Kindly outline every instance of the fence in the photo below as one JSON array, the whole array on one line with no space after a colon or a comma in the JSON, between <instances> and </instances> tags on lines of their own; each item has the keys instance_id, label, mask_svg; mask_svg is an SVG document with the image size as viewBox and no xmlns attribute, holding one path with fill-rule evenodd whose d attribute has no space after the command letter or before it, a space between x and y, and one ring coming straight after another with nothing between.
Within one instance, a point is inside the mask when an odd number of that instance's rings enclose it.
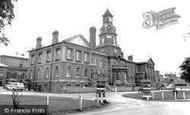
<instances>
[{"instance_id":1,"label":"fence","mask_svg":"<svg viewBox=\"0 0 190 115\"><path fill-rule=\"evenodd\" d=\"M179 99L184 100L190 99L190 89L177 89L175 90L163 90L155 91L151 91L151 95L150 93L152 100L175 100ZM147 96L142 95L142 97L146 97ZM147 99L148 101L148 98Z\"/></svg>"}]
</instances>

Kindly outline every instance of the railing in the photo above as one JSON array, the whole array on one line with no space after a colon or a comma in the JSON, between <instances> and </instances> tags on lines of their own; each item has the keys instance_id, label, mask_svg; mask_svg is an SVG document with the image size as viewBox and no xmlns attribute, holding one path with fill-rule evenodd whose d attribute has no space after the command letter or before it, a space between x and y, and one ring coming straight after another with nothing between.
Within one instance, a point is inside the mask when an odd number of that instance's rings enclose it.
<instances>
[{"instance_id":1,"label":"railing","mask_svg":"<svg viewBox=\"0 0 190 115\"><path fill-rule=\"evenodd\" d=\"M152 98L152 100L155 100L155 93L156 93L160 92L161 94L161 100L164 100L166 97L165 92L173 92L174 96L174 99L177 100L177 95L178 91L181 91L182 93L182 97L184 98L181 98L185 100L186 98L187 100L185 92L188 91L190 91L190 89L184 89L178 88L175 90L164 90L154 91L150 91L149 95L145 94L142 95L142 97L146 97L148 101L149 100L151 100L148 98Z\"/></svg>"}]
</instances>

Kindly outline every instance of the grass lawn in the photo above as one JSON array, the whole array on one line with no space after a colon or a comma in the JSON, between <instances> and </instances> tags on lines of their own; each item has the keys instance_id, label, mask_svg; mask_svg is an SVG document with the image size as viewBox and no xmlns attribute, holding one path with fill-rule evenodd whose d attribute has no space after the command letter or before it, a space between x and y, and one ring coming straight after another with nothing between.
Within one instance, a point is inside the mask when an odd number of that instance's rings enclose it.
<instances>
[{"instance_id":1,"label":"grass lawn","mask_svg":"<svg viewBox=\"0 0 190 115\"><path fill-rule=\"evenodd\" d=\"M164 91L164 100L162 100L162 96L161 92L154 92L154 100L159 101L175 101L173 100L178 101L178 100L175 100L175 98L173 94L173 91ZM130 93L132 94L128 94L122 95L125 97L138 99L142 99L142 93ZM177 98L177 99L183 99L183 95L182 91L178 91ZM185 91L185 97L186 99L190 99L190 92L189 91ZM182 100L179 100L180 101Z\"/></svg>"},{"instance_id":2,"label":"grass lawn","mask_svg":"<svg viewBox=\"0 0 190 115\"><path fill-rule=\"evenodd\" d=\"M75 99L62 97L50 97L49 100L49 111L50 115L58 115L60 114L74 112L79 110L79 99ZM44 96L27 96L23 95L20 99L20 105L46 105L46 97ZM97 108L96 103L95 101L89 100L83 100L83 110L92 109L93 109ZM12 105L11 95L0 95L0 105Z\"/></svg>"}]
</instances>

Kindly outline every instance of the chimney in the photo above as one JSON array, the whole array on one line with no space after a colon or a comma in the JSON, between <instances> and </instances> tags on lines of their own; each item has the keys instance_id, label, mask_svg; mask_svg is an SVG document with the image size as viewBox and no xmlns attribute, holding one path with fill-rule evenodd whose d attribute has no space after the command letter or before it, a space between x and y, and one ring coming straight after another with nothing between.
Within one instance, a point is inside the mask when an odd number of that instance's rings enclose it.
<instances>
[{"instance_id":1,"label":"chimney","mask_svg":"<svg viewBox=\"0 0 190 115\"><path fill-rule=\"evenodd\" d=\"M54 31L52 34L52 44L55 44L59 42L58 40L59 32L58 31Z\"/></svg>"},{"instance_id":2,"label":"chimney","mask_svg":"<svg viewBox=\"0 0 190 115\"><path fill-rule=\"evenodd\" d=\"M94 49L96 46L96 28L94 27L90 27L89 31L90 33L90 47Z\"/></svg>"},{"instance_id":3,"label":"chimney","mask_svg":"<svg viewBox=\"0 0 190 115\"><path fill-rule=\"evenodd\" d=\"M133 55L129 55L131 56L128 56L128 60L131 61L133 61Z\"/></svg>"},{"instance_id":4,"label":"chimney","mask_svg":"<svg viewBox=\"0 0 190 115\"><path fill-rule=\"evenodd\" d=\"M42 42L42 38L40 37L37 38L36 47L37 49L42 47L41 42Z\"/></svg>"}]
</instances>

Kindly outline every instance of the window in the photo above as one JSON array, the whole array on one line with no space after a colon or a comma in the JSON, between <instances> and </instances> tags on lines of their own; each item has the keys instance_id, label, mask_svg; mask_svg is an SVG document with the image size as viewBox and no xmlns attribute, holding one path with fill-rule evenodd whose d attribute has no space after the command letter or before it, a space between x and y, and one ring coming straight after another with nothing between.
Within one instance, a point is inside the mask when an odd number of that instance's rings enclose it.
<instances>
[{"instance_id":1,"label":"window","mask_svg":"<svg viewBox=\"0 0 190 115\"><path fill-rule=\"evenodd\" d=\"M31 65L35 64L35 55L33 55L35 54L31 55Z\"/></svg>"},{"instance_id":2,"label":"window","mask_svg":"<svg viewBox=\"0 0 190 115\"><path fill-rule=\"evenodd\" d=\"M66 72L66 77L72 77L70 75L71 69L70 65L69 67L68 65Z\"/></svg>"},{"instance_id":3,"label":"window","mask_svg":"<svg viewBox=\"0 0 190 115\"><path fill-rule=\"evenodd\" d=\"M103 67L103 62L104 61L100 60L99 65L99 67Z\"/></svg>"},{"instance_id":4,"label":"window","mask_svg":"<svg viewBox=\"0 0 190 115\"><path fill-rule=\"evenodd\" d=\"M79 77L80 69L78 66L76 69L76 77Z\"/></svg>"},{"instance_id":5,"label":"window","mask_svg":"<svg viewBox=\"0 0 190 115\"><path fill-rule=\"evenodd\" d=\"M42 53L39 53L38 56L38 64L41 64L42 62Z\"/></svg>"},{"instance_id":6,"label":"window","mask_svg":"<svg viewBox=\"0 0 190 115\"><path fill-rule=\"evenodd\" d=\"M91 57L91 64L94 65L95 64L95 60L94 57Z\"/></svg>"},{"instance_id":7,"label":"window","mask_svg":"<svg viewBox=\"0 0 190 115\"><path fill-rule=\"evenodd\" d=\"M37 70L37 78L40 78L41 76L41 69L39 67Z\"/></svg>"},{"instance_id":8,"label":"window","mask_svg":"<svg viewBox=\"0 0 190 115\"><path fill-rule=\"evenodd\" d=\"M49 68L47 66L45 72L45 77L48 78L49 76Z\"/></svg>"},{"instance_id":9,"label":"window","mask_svg":"<svg viewBox=\"0 0 190 115\"><path fill-rule=\"evenodd\" d=\"M31 80L33 77L33 70L30 70L29 77Z\"/></svg>"},{"instance_id":10,"label":"window","mask_svg":"<svg viewBox=\"0 0 190 115\"><path fill-rule=\"evenodd\" d=\"M95 61L96 66L100 65L99 64L98 58L96 58Z\"/></svg>"},{"instance_id":11,"label":"window","mask_svg":"<svg viewBox=\"0 0 190 115\"><path fill-rule=\"evenodd\" d=\"M72 49L68 48L67 49L67 59L72 59Z\"/></svg>"},{"instance_id":12,"label":"window","mask_svg":"<svg viewBox=\"0 0 190 115\"><path fill-rule=\"evenodd\" d=\"M84 60L85 62L89 62L89 53L85 53L84 56Z\"/></svg>"},{"instance_id":13,"label":"window","mask_svg":"<svg viewBox=\"0 0 190 115\"><path fill-rule=\"evenodd\" d=\"M84 75L84 77L88 77L88 70L89 69L85 68Z\"/></svg>"},{"instance_id":14,"label":"window","mask_svg":"<svg viewBox=\"0 0 190 115\"><path fill-rule=\"evenodd\" d=\"M107 39L108 37L109 39L113 37L109 35L107 35Z\"/></svg>"},{"instance_id":15,"label":"window","mask_svg":"<svg viewBox=\"0 0 190 115\"><path fill-rule=\"evenodd\" d=\"M55 77L58 77L59 71L59 69L57 65L55 68Z\"/></svg>"},{"instance_id":16,"label":"window","mask_svg":"<svg viewBox=\"0 0 190 115\"><path fill-rule=\"evenodd\" d=\"M51 51L49 49L47 52L46 58L46 62L50 62L50 55Z\"/></svg>"},{"instance_id":17,"label":"window","mask_svg":"<svg viewBox=\"0 0 190 115\"><path fill-rule=\"evenodd\" d=\"M81 51L77 50L76 53L76 61L81 61L82 59L82 55L81 57L82 53Z\"/></svg>"},{"instance_id":18,"label":"window","mask_svg":"<svg viewBox=\"0 0 190 115\"><path fill-rule=\"evenodd\" d=\"M59 61L60 57L60 48L57 48L56 51L56 61Z\"/></svg>"},{"instance_id":19,"label":"window","mask_svg":"<svg viewBox=\"0 0 190 115\"><path fill-rule=\"evenodd\" d=\"M19 65L19 68L22 68L23 66L23 64L21 62Z\"/></svg>"}]
</instances>

